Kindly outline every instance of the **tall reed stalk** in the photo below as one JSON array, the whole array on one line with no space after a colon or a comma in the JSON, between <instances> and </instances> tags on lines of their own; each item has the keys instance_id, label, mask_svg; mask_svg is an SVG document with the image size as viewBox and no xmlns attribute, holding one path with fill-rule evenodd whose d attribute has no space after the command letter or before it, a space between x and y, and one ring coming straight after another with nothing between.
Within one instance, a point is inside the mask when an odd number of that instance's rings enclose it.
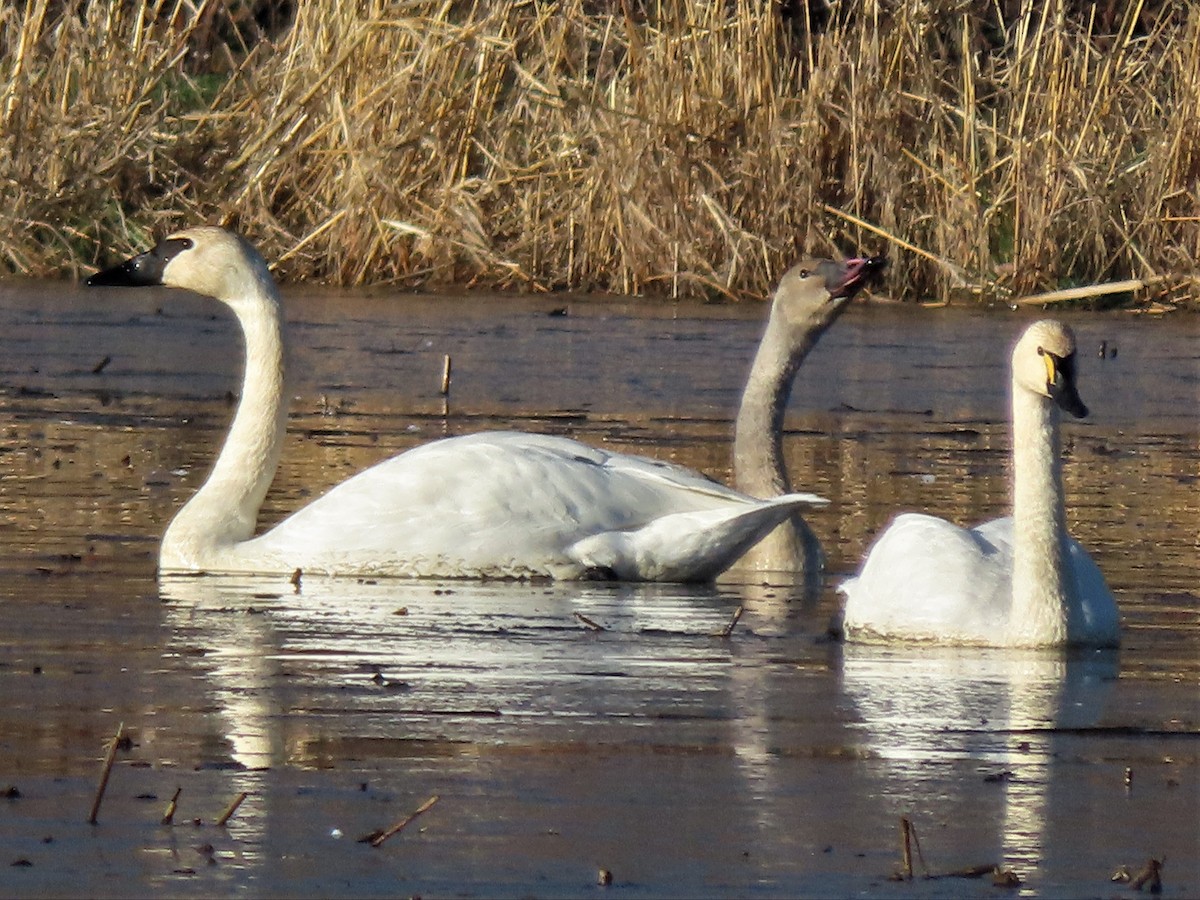
<instances>
[{"instance_id":1,"label":"tall reed stalk","mask_svg":"<svg viewBox=\"0 0 1200 900\"><path fill-rule=\"evenodd\" d=\"M288 26L267 32L244 26L251 2L27 0L0 11L0 268L35 275L77 271L183 224L220 221L248 232L285 276L342 283L466 283L533 290L574 289L717 295L761 294L800 250L891 250L891 292L909 298L998 297L1102 280L1196 273L1200 228L1200 5L1130 1L1096 4L903 0L837 4L820 26L809 18L821 5L757 0L498 0L494 2L301 2Z\"/></svg>"}]
</instances>

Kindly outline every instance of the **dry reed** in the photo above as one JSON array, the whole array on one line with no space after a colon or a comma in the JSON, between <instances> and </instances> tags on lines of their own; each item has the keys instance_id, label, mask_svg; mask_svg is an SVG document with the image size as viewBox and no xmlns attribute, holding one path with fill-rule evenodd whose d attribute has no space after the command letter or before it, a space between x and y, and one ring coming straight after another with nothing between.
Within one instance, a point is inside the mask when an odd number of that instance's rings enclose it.
<instances>
[{"instance_id":1,"label":"dry reed","mask_svg":"<svg viewBox=\"0 0 1200 900\"><path fill-rule=\"evenodd\" d=\"M29 0L0 11L0 216L0 269L33 276L79 271L184 224L218 222L236 226L256 241L284 278L403 284L465 283L534 290L577 289L716 295L762 294L803 245L814 251L890 249L892 292L911 298L966 296L998 298L1106 281L1196 276L1200 231L1200 5L1114 0L1104 4L903 0L834 5L820 24L809 20L824 4L697 0L302 2L286 25L267 31L247 24L245 15L270 3L159 0L137 3Z\"/></svg>"}]
</instances>

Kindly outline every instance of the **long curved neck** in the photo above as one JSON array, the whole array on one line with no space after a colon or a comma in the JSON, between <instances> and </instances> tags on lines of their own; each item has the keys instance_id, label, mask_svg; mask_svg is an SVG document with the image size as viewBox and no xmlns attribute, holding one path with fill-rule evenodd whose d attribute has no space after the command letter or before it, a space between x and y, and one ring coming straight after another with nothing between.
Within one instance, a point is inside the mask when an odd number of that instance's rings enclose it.
<instances>
[{"instance_id":1,"label":"long curved neck","mask_svg":"<svg viewBox=\"0 0 1200 900\"><path fill-rule=\"evenodd\" d=\"M202 568L207 564L203 555L231 547L253 536L259 509L273 479L286 432L285 349L278 298L272 286L257 281L247 295L232 303L244 336L246 360L241 399L222 450L207 481L175 517L164 536L160 559L168 568L178 562L175 556L185 557L190 565Z\"/></svg>"},{"instance_id":2,"label":"long curved neck","mask_svg":"<svg viewBox=\"0 0 1200 900\"><path fill-rule=\"evenodd\" d=\"M1052 401L1013 384L1013 506L1014 528L1012 603L1009 626L1014 643L1042 645L1065 643L1067 636L1068 611L1073 582L1065 570L1067 549L1061 463L1058 410Z\"/></svg>"},{"instance_id":3,"label":"long curved neck","mask_svg":"<svg viewBox=\"0 0 1200 900\"><path fill-rule=\"evenodd\" d=\"M734 443L734 473L737 489L763 499L789 492L790 485L783 459L782 442L784 418L795 375L804 358L816 342L819 332L813 329L793 335L794 327L772 314L759 345L743 395L736 421Z\"/></svg>"},{"instance_id":4,"label":"long curved neck","mask_svg":"<svg viewBox=\"0 0 1200 900\"><path fill-rule=\"evenodd\" d=\"M782 436L785 414L796 372L824 329L814 327L800 328L785 321L782 316L772 314L759 345L743 395L735 426L733 466L735 485L740 491L755 497L770 498L788 492L791 486L784 463ZM741 561L741 567L761 572L784 572L802 581L807 593L818 591L822 562L819 542L801 516L794 515L751 549Z\"/></svg>"}]
</instances>

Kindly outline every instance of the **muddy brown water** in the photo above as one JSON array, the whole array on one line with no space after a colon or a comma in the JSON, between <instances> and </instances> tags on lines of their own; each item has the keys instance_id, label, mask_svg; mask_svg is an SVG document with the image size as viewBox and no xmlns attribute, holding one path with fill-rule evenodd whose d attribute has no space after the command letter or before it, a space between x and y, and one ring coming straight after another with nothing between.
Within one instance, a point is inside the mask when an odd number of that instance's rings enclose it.
<instances>
[{"instance_id":1,"label":"muddy brown water","mask_svg":"<svg viewBox=\"0 0 1200 900\"><path fill-rule=\"evenodd\" d=\"M828 590L815 602L789 602L788 591L722 582L712 587L304 580L298 591L281 579L188 579L157 583L153 563L159 533L211 464L230 414L241 358L233 323L216 304L186 295L9 282L0 286L0 594L4 618L0 657L0 805L0 892L7 895L636 896L1136 896L1113 872L1161 858L1164 896L1200 895L1200 319L1068 315L1081 340L1080 388L1093 416L1065 425L1070 526L1103 568L1122 608L1121 652L1064 654L842 646L824 638L838 581L897 509L927 509L967 524L1004 513L1007 500L1006 355L1028 315L856 307L827 334L802 371L790 410L786 451L796 482L835 501L810 517L829 554ZM764 311L761 306L708 306L559 298L440 297L290 292L294 410L282 467L263 515L268 524L368 463L440 435L507 426L555 433L685 463L726 480L732 415ZM86 825L106 742L122 722L133 743L119 751L96 825ZM899 817L912 821L921 848L912 882L888 880L901 863ZM984 878L922 878L987 863L1014 871L1023 884L1007 890ZM377 849L356 840L409 815L434 795L439 802ZM448 412L438 392L444 354L454 362ZM212 823L241 791L249 795L224 828ZM727 639L719 636L740 604L746 611ZM160 822L178 788L174 824Z\"/></svg>"}]
</instances>

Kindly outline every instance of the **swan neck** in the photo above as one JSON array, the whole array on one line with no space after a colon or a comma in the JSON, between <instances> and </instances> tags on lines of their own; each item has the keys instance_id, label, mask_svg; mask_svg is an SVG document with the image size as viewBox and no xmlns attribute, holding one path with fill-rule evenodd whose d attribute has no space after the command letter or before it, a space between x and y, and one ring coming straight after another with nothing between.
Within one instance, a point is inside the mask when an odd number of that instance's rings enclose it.
<instances>
[{"instance_id":1,"label":"swan neck","mask_svg":"<svg viewBox=\"0 0 1200 900\"><path fill-rule=\"evenodd\" d=\"M203 554L229 548L254 536L259 509L272 482L286 433L285 345L278 296L272 285L259 282L243 296L229 302L241 326L245 349L245 367L241 397L223 447L206 482L173 520L165 536L159 560L170 562L174 553L185 554L189 566L200 568L213 564Z\"/></svg>"},{"instance_id":2,"label":"swan neck","mask_svg":"<svg viewBox=\"0 0 1200 900\"><path fill-rule=\"evenodd\" d=\"M783 430L785 415L795 376L802 362L817 340L820 330L789 325L780 316L771 315L752 365L735 424L733 469L735 485L742 492L760 498L771 498L790 491L791 486L784 462L783 447ZM801 576L806 581L819 576L821 565L819 542L800 515L794 515L743 557L743 565L759 572L783 572Z\"/></svg>"},{"instance_id":3,"label":"swan neck","mask_svg":"<svg viewBox=\"0 0 1200 900\"><path fill-rule=\"evenodd\" d=\"M1011 629L1015 631L1014 642L1039 645L1060 644L1066 642L1068 618L1073 583L1065 569L1067 550L1058 410L1053 401L1013 384L1013 505L1014 531Z\"/></svg>"},{"instance_id":4,"label":"swan neck","mask_svg":"<svg viewBox=\"0 0 1200 900\"><path fill-rule=\"evenodd\" d=\"M780 317L771 315L754 359L735 423L734 460L735 484L739 490L756 497L767 498L786 493L790 485L783 459L782 443L784 419L796 372L816 341L816 335L809 331L795 335Z\"/></svg>"}]
</instances>

